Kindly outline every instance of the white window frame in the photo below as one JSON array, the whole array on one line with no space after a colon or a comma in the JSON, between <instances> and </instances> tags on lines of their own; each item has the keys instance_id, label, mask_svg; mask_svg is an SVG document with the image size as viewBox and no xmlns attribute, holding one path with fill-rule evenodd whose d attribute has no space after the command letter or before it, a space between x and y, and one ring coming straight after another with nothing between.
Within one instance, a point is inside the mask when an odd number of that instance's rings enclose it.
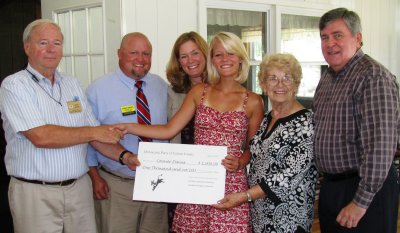
<instances>
[{"instance_id":1,"label":"white window frame","mask_svg":"<svg viewBox=\"0 0 400 233\"><path fill-rule=\"evenodd\" d=\"M295 7L281 6L277 6L276 9L276 26L275 24L276 30L276 48L278 52L282 52L281 43L281 22L282 14L293 15L305 16L316 17L321 17L326 11L325 9L321 9L301 8ZM327 65L326 61L323 59L320 61L309 61L307 62L301 61L299 62L303 65L309 65L314 66Z\"/></svg>"},{"instance_id":2,"label":"white window frame","mask_svg":"<svg viewBox=\"0 0 400 233\"><path fill-rule=\"evenodd\" d=\"M249 1L221 0L198 0L198 6L199 14L198 12L199 32L205 38L207 38L207 8L213 8L230 10L239 10L263 12L266 12L266 25L265 46L263 54L270 53L281 52L281 20L282 14L297 15L304 16L319 17L331 7L329 4L312 4L305 2L282 2L263 0L265 1L259 1L255 0ZM327 63L324 61L313 61L311 62L301 62L301 64L310 65L323 65ZM259 65L254 62L250 65Z\"/></svg>"},{"instance_id":3,"label":"white window frame","mask_svg":"<svg viewBox=\"0 0 400 233\"><path fill-rule=\"evenodd\" d=\"M281 51L281 43L280 45L281 37L281 15L283 14L298 15L302 16L321 17L326 11L327 10L323 10L304 8L293 7L283 6L276 6L276 26L275 24L276 32L275 36L276 35L275 39L276 43L276 51Z\"/></svg>"},{"instance_id":4,"label":"white window frame","mask_svg":"<svg viewBox=\"0 0 400 233\"><path fill-rule=\"evenodd\" d=\"M58 14L69 13L69 25L70 29L67 31L63 31L64 37L71 38L68 40L64 40L64 43L69 43L71 50L69 53L64 52L63 57L64 62L65 62L64 57L71 57L71 70L62 70L60 66L59 69L60 71L67 74L78 78L81 83L83 88L85 88L93 81L99 77L93 77L93 71L94 69L98 70L102 69L102 75L106 73L107 71L106 41L105 35L105 13L103 5L100 3L95 3L91 4L87 4L74 7L58 9L52 12L52 17L55 22L58 23ZM73 19L72 15L74 11L85 10L86 18L86 28L89 29L89 8L96 8L101 7L102 17L102 21L101 28L102 26L103 47L103 51L99 53L100 52L90 52L90 40L93 38L90 38L90 30L86 30L86 43L88 47L86 53L77 53L73 50L74 46L73 33L74 33L73 26ZM76 56L86 56L87 62L87 69L88 77L79 77L76 75L75 60ZM103 60L104 67L92 67L92 56L98 56L103 56L102 60ZM72 33L69 35L65 34L67 33Z\"/></svg>"},{"instance_id":5,"label":"white window frame","mask_svg":"<svg viewBox=\"0 0 400 233\"><path fill-rule=\"evenodd\" d=\"M266 14L267 22L267 28L265 38L270 38L270 40L266 40L264 49L263 54L271 52L271 45L276 43L271 35L275 30L275 25L271 20L275 19L273 8L273 6L268 4L252 3L232 1L216 0L199 0L199 7L198 5L199 13L199 33L204 37L202 38L207 38L207 8L213 8L230 10L234 10L253 11L262 12Z\"/></svg>"}]
</instances>

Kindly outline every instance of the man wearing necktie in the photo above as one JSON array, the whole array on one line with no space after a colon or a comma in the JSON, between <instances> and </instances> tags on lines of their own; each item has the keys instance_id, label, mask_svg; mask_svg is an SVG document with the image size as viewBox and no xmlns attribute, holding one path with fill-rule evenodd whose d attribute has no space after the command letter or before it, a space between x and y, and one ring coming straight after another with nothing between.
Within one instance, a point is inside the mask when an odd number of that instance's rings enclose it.
<instances>
[{"instance_id":1,"label":"man wearing necktie","mask_svg":"<svg viewBox=\"0 0 400 233\"><path fill-rule=\"evenodd\" d=\"M135 86L137 88L136 97L137 118L139 124L145 124L150 125L151 123L151 117L149 108L146 96L145 96L142 88L143 82L144 81L138 80L140 81L136 81ZM151 139L139 136L139 141L145 142L149 142L152 140Z\"/></svg>"},{"instance_id":2,"label":"man wearing necktie","mask_svg":"<svg viewBox=\"0 0 400 233\"><path fill-rule=\"evenodd\" d=\"M94 113L101 124L126 123L153 124L163 124L167 122L167 83L159 76L149 73L151 66L152 46L147 37L141 33L135 32L124 36L118 51L119 63L119 68L95 81L87 90L87 95ZM168 232L167 207L164 203L141 202L132 200L135 173L124 165L107 158L92 148L88 149L88 164L90 168L89 174L92 179L96 210L96 216L98 231L102 233L117 232L121 233L130 232ZM151 139L138 137L133 135L125 135L121 143L127 150L137 154L139 142L152 141Z\"/></svg>"}]
</instances>

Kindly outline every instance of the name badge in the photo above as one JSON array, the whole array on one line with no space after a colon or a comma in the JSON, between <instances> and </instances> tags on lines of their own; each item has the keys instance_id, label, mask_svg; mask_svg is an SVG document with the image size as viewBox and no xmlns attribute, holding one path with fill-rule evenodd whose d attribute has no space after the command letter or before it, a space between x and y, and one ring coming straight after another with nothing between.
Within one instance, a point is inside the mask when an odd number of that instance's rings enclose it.
<instances>
[{"instance_id":1,"label":"name badge","mask_svg":"<svg viewBox=\"0 0 400 233\"><path fill-rule=\"evenodd\" d=\"M69 113L73 113L82 112L82 109L81 104L79 100L75 100L77 101L67 101L67 105L68 107Z\"/></svg>"},{"instance_id":2,"label":"name badge","mask_svg":"<svg viewBox=\"0 0 400 233\"><path fill-rule=\"evenodd\" d=\"M136 109L134 105L125 105L127 106L122 106L120 107L122 115L125 116L132 115L136 113Z\"/></svg>"}]
</instances>

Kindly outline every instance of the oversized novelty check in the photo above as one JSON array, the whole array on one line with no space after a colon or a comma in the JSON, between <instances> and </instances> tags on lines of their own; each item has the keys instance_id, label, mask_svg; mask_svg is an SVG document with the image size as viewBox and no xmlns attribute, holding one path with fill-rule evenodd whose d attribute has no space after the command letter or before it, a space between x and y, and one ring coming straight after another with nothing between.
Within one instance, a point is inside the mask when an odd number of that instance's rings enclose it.
<instances>
[{"instance_id":1,"label":"oversized novelty check","mask_svg":"<svg viewBox=\"0 0 400 233\"><path fill-rule=\"evenodd\" d=\"M224 197L226 169L220 164L222 160L227 154L227 147L223 146L216 146L194 145L165 143L143 142L139 143L138 157L142 165L137 167L134 185L133 200L160 202L182 203L203 204L214 204Z\"/></svg>"}]
</instances>

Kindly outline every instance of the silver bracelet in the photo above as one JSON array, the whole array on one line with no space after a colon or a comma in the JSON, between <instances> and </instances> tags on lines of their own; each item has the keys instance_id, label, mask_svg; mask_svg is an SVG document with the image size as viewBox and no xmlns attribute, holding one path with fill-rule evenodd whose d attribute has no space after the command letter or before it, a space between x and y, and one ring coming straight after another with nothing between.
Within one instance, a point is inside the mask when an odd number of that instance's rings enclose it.
<instances>
[{"instance_id":1,"label":"silver bracelet","mask_svg":"<svg viewBox=\"0 0 400 233\"><path fill-rule=\"evenodd\" d=\"M252 202L252 199L249 192L247 191L246 190L247 202Z\"/></svg>"}]
</instances>

